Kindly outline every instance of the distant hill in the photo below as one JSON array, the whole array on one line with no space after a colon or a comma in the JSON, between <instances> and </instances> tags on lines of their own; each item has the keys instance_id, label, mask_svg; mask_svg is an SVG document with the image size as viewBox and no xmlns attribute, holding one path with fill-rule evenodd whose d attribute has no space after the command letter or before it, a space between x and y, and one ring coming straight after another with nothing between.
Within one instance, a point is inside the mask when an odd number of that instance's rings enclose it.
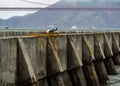
<instances>
[{"instance_id":1,"label":"distant hill","mask_svg":"<svg viewBox=\"0 0 120 86\"><path fill-rule=\"evenodd\" d=\"M0 20L0 25L3 26L7 26L13 28L46 28L48 26L53 25L60 28L72 28L70 27L75 26L81 28L90 28L94 26L94 27L99 28L120 28L120 11L39 11L35 13L23 16L15 16L6 20ZM50 6L51 7L119 7L120 9L120 2L116 2L113 0L90 0L92 1L86 0L62 0Z\"/></svg>"}]
</instances>

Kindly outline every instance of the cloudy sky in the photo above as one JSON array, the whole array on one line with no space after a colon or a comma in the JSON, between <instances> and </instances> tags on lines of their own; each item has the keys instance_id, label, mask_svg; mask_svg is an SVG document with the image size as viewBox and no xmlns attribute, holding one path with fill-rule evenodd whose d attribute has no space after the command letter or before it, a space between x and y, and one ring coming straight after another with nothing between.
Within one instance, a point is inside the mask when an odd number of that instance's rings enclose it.
<instances>
[{"instance_id":1,"label":"cloudy sky","mask_svg":"<svg viewBox=\"0 0 120 86\"><path fill-rule=\"evenodd\" d=\"M51 4L55 3L60 0L0 0L0 7L46 7ZM7 19L13 16L17 16L15 15L20 16L24 15L28 13L33 13L36 11L0 11L0 18L3 19ZM39 4L42 3L44 4ZM31 3L32 2L34 3Z\"/></svg>"}]
</instances>

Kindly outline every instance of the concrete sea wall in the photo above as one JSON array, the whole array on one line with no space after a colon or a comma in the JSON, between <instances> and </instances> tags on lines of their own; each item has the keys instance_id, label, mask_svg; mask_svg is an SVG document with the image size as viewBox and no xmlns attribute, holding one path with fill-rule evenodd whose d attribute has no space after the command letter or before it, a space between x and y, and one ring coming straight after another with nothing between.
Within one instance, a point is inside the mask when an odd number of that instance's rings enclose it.
<instances>
[{"instance_id":1,"label":"concrete sea wall","mask_svg":"<svg viewBox=\"0 0 120 86\"><path fill-rule=\"evenodd\" d=\"M120 33L118 32L95 32L83 33L79 32L75 33L52 33L48 34L39 32L0 32L0 86L98 86L106 84L108 80L108 75L114 75L118 74L114 66L116 65L120 65Z\"/></svg>"}]
</instances>

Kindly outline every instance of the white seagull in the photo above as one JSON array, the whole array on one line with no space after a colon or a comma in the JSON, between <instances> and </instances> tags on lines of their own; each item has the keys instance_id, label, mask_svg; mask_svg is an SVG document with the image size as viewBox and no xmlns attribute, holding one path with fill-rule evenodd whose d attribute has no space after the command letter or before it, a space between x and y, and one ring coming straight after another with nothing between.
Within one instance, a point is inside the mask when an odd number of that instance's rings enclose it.
<instances>
[{"instance_id":1,"label":"white seagull","mask_svg":"<svg viewBox=\"0 0 120 86\"><path fill-rule=\"evenodd\" d=\"M49 29L48 28L47 33L52 33L57 31L57 28L52 28L54 29Z\"/></svg>"}]
</instances>

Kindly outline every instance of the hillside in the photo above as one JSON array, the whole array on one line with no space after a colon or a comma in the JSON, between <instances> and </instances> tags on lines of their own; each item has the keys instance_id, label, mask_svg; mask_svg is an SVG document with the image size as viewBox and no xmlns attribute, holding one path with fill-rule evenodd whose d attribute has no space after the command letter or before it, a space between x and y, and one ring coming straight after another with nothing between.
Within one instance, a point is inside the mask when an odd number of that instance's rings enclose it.
<instances>
[{"instance_id":1,"label":"hillside","mask_svg":"<svg viewBox=\"0 0 120 86\"><path fill-rule=\"evenodd\" d=\"M19 16L15 16L9 19L5 20L0 20L0 25L3 26L8 26L12 28L45 28L49 26L49 25L53 25L60 28L69 28L73 26L76 26L80 28L90 28L94 26L94 27L99 28L119 28L120 26L120 11L38 11L38 12L24 16L20 17ZM118 2L107 0L102 1L100 0L82 1L84 0L62 0L48 7L120 7L120 2Z\"/></svg>"}]
</instances>

